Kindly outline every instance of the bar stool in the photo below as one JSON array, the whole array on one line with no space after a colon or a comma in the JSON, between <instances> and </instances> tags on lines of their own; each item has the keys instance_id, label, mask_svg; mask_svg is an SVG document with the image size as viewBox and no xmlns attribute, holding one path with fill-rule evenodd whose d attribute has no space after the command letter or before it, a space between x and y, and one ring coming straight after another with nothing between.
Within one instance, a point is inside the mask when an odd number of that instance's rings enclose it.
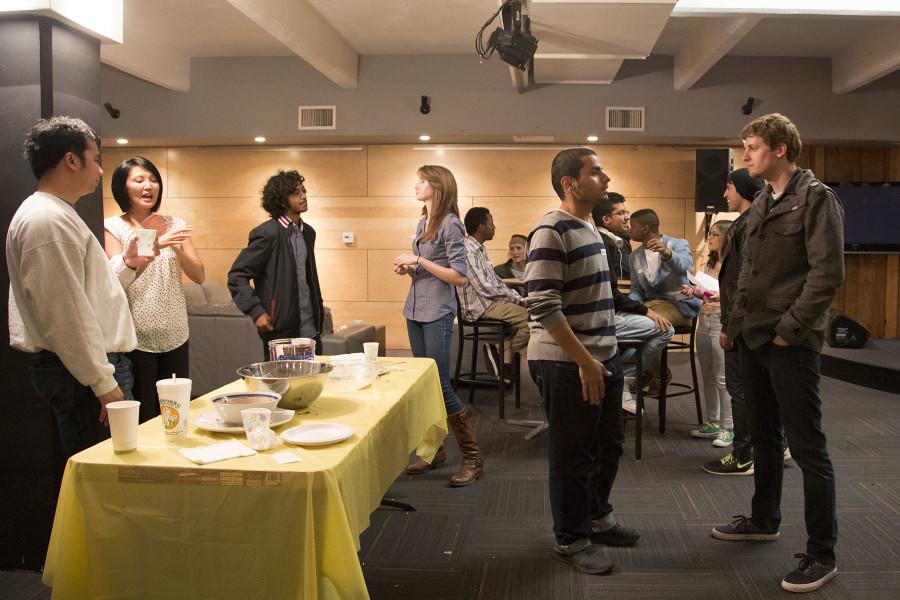
<instances>
[{"instance_id":1,"label":"bar stool","mask_svg":"<svg viewBox=\"0 0 900 600\"><path fill-rule=\"evenodd\" d=\"M691 371L692 385L682 383L672 382L667 385L683 389L677 392L669 394L666 385L662 385L658 399L659 405L660 433L665 433L665 425L666 403L667 397L675 397L694 393L698 424L702 425L703 419L695 356L695 340L697 321L697 317L693 317L689 326L674 327L674 335L690 335L687 342L672 340L663 348L660 359L660 371L661 381L665 381L668 370L667 362L669 349L678 350L688 349Z\"/></svg>"},{"instance_id":2,"label":"bar stool","mask_svg":"<svg viewBox=\"0 0 900 600\"><path fill-rule=\"evenodd\" d=\"M499 419L505 419L506 367L502 359L508 343L515 334L513 327L502 320L483 317L473 321L464 320L458 303L457 314L458 342L457 347L457 357L453 384L458 387L459 383L468 384L468 403L474 403L474 389L476 385L497 386L498 393ZM499 375L495 377L485 371L478 371L478 350L482 343L492 343L498 346L501 359L498 367ZM520 408L520 385L521 355L516 351L513 355L513 372L508 374L514 378L515 390L515 407ZM471 359L469 371L461 372L464 344L471 342Z\"/></svg>"},{"instance_id":3,"label":"bar stool","mask_svg":"<svg viewBox=\"0 0 900 600\"><path fill-rule=\"evenodd\" d=\"M636 370L635 374L636 394L636 412L634 415L626 414L623 417L623 421L635 420L635 456L636 460L641 460L642 456L642 432L644 405L643 359L642 358L645 342L643 339L624 338L617 338L617 344L620 351L627 349L635 349L636 353Z\"/></svg>"}]
</instances>

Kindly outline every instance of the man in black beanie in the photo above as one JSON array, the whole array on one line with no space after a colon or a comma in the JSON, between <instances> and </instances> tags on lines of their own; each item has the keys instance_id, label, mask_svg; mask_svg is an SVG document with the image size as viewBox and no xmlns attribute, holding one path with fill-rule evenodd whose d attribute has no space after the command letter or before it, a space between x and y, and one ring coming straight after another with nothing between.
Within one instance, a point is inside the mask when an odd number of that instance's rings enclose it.
<instances>
[{"instance_id":1,"label":"man in black beanie","mask_svg":"<svg viewBox=\"0 0 900 600\"><path fill-rule=\"evenodd\" d=\"M748 169L742 168L730 172L724 196L730 212L739 212L740 216L734 221L723 244L723 257L719 277L722 330L719 341L725 352L725 370L726 388L731 398L734 433L732 451L720 459L704 464L703 469L709 473L723 475L753 475L753 463L749 416L745 400L739 353L725 334L730 303L735 295L741 264L741 253L743 248L749 209L756 194L766 186L763 179L750 176Z\"/></svg>"}]
</instances>

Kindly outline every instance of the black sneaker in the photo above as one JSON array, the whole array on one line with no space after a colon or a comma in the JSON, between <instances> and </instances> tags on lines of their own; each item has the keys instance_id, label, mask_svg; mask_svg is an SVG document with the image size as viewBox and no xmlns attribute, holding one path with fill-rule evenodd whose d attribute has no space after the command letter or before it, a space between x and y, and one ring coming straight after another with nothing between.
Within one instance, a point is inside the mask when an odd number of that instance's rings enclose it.
<instances>
[{"instance_id":1,"label":"black sneaker","mask_svg":"<svg viewBox=\"0 0 900 600\"><path fill-rule=\"evenodd\" d=\"M709 462L703 465L703 470L710 474L723 475L753 475L754 471L752 458L743 462L737 459L731 452L718 460Z\"/></svg>"},{"instance_id":2,"label":"black sneaker","mask_svg":"<svg viewBox=\"0 0 900 600\"><path fill-rule=\"evenodd\" d=\"M499 352L493 344L484 344L483 349L486 361L486 367L488 372L492 377L497 378L499 375L499 364L501 359L499 355Z\"/></svg>"},{"instance_id":3,"label":"black sneaker","mask_svg":"<svg viewBox=\"0 0 900 600\"><path fill-rule=\"evenodd\" d=\"M837 574L837 566L823 564L806 554L796 554L795 558L801 559L798 568L788 574L782 581L782 589L793 592L809 592L817 590Z\"/></svg>"},{"instance_id":4,"label":"black sneaker","mask_svg":"<svg viewBox=\"0 0 900 600\"><path fill-rule=\"evenodd\" d=\"M617 522L613 527L601 532L596 530L592 525L592 530L591 541L596 544L602 544L612 546L630 546L635 544L640 537L639 533L636 529L625 526Z\"/></svg>"},{"instance_id":5,"label":"black sneaker","mask_svg":"<svg viewBox=\"0 0 900 600\"><path fill-rule=\"evenodd\" d=\"M767 531L758 526L751 518L743 515L736 515L731 523L713 528L712 533L712 537L722 540L735 541L772 541L777 540L780 536L779 531Z\"/></svg>"},{"instance_id":6,"label":"black sneaker","mask_svg":"<svg viewBox=\"0 0 900 600\"><path fill-rule=\"evenodd\" d=\"M589 544L582 550L572 553L568 553L568 546L555 545L553 554L556 559L569 564L575 568L585 573L599 575L609 573L613 568L613 563L602 556L599 549L594 544Z\"/></svg>"}]
</instances>

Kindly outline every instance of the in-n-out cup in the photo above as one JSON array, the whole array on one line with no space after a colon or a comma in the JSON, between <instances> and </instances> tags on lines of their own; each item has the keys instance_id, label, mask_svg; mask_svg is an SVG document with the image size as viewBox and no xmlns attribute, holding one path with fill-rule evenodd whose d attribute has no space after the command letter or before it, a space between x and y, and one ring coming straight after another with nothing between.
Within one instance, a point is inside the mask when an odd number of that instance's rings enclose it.
<instances>
[{"instance_id":1,"label":"in-n-out cup","mask_svg":"<svg viewBox=\"0 0 900 600\"><path fill-rule=\"evenodd\" d=\"M106 407L114 452L118 453L131 451L137 448L137 440L140 402L133 400L125 400L108 403Z\"/></svg>"},{"instance_id":2,"label":"in-n-out cup","mask_svg":"<svg viewBox=\"0 0 900 600\"><path fill-rule=\"evenodd\" d=\"M378 356L379 344L378 342L363 342L363 348L366 360L373 362L377 361Z\"/></svg>"},{"instance_id":3,"label":"in-n-out cup","mask_svg":"<svg viewBox=\"0 0 900 600\"><path fill-rule=\"evenodd\" d=\"M266 408L249 408L241 411L244 429L250 446L255 450L265 450L270 448L272 444L272 436L270 428L271 418L271 410Z\"/></svg>"},{"instance_id":4,"label":"in-n-out cup","mask_svg":"<svg viewBox=\"0 0 900 600\"><path fill-rule=\"evenodd\" d=\"M137 252L138 256L154 256L154 242L158 232L154 229L136 229L135 233L137 237Z\"/></svg>"},{"instance_id":5,"label":"in-n-out cup","mask_svg":"<svg viewBox=\"0 0 900 600\"><path fill-rule=\"evenodd\" d=\"M162 424L167 441L174 442L185 440L187 436L187 429L192 381L188 378L170 378L157 381L157 392L159 399Z\"/></svg>"}]
</instances>

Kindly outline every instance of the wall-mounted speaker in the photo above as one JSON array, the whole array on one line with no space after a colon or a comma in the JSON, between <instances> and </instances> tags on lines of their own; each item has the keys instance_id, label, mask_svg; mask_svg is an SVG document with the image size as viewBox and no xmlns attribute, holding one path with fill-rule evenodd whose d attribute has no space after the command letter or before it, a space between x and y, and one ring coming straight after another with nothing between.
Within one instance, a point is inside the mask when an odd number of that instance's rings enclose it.
<instances>
[{"instance_id":1,"label":"wall-mounted speaker","mask_svg":"<svg viewBox=\"0 0 900 600\"><path fill-rule=\"evenodd\" d=\"M733 168L734 160L734 154L732 149L697 149L695 161L696 168L695 189L695 211L705 213L715 213L727 211L727 204L723 196L726 186L729 174Z\"/></svg>"}]
</instances>

